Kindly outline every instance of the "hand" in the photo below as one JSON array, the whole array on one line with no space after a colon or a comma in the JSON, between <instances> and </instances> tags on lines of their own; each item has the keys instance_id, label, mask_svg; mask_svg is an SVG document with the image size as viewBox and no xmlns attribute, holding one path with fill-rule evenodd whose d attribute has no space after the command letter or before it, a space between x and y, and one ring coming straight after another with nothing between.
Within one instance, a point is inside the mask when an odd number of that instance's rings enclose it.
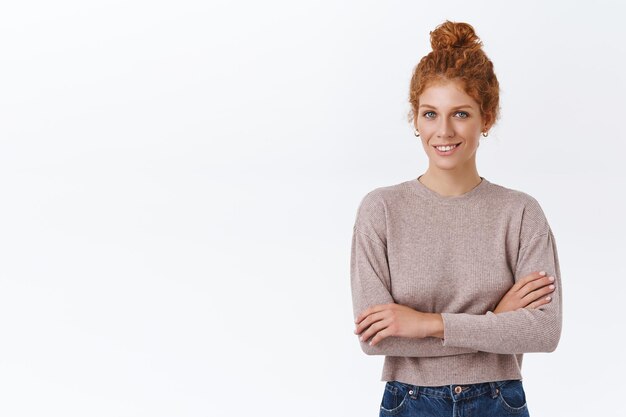
<instances>
[{"instance_id":1,"label":"hand","mask_svg":"<svg viewBox=\"0 0 626 417\"><path fill-rule=\"evenodd\" d=\"M395 336L415 338L423 338L431 336L440 331L443 326L443 322L438 314L420 312L403 305L392 303L372 306L360 314L355 321L357 327L354 333L358 335L363 332L360 338L363 342L371 338L370 345L375 345L386 337L391 336Z\"/></svg>"},{"instance_id":2,"label":"hand","mask_svg":"<svg viewBox=\"0 0 626 417\"><path fill-rule=\"evenodd\" d=\"M553 284L555 278L546 276L544 271L543 275L539 272L534 272L517 281L501 300L493 312L498 313L509 311L514 311L520 308L536 308L551 301L551 297L544 296L554 291L555 287Z\"/></svg>"}]
</instances>

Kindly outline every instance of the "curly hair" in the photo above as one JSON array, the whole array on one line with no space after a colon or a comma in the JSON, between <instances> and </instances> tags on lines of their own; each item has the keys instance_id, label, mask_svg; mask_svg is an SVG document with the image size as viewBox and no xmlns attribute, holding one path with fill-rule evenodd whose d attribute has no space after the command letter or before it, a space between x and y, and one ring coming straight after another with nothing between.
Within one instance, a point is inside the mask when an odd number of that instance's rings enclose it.
<instances>
[{"instance_id":1,"label":"curly hair","mask_svg":"<svg viewBox=\"0 0 626 417\"><path fill-rule=\"evenodd\" d=\"M460 81L464 91L480 105L481 116L485 119L488 128L493 125L499 117L499 84L493 69L493 64L482 49L482 43L469 23L445 21L430 32L430 38L432 51L421 59L415 69L411 78L409 100L411 107L408 117L410 121L414 121L418 113L419 98L424 89L431 85L448 81Z\"/></svg>"}]
</instances>

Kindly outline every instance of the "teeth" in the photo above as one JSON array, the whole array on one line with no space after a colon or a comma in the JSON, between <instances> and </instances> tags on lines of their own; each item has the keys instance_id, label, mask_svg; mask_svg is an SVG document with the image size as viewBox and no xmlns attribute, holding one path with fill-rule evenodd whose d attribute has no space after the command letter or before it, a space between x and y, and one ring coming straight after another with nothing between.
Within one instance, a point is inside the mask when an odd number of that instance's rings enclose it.
<instances>
[{"instance_id":1,"label":"teeth","mask_svg":"<svg viewBox=\"0 0 626 417\"><path fill-rule=\"evenodd\" d=\"M436 148L441 151L443 152L448 151L454 148L459 145L455 145L451 146L437 146Z\"/></svg>"}]
</instances>

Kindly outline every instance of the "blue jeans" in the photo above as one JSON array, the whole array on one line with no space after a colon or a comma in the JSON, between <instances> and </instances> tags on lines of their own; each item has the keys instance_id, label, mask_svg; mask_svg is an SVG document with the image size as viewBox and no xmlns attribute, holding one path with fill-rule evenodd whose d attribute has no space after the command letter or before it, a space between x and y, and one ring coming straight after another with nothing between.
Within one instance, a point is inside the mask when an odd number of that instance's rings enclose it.
<instances>
[{"instance_id":1,"label":"blue jeans","mask_svg":"<svg viewBox=\"0 0 626 417\"><path fill-rule=\"evenodd\" d=\"M381 403L379 417L393 416L398 417L499 417L510 416L529 417L529 413L525 394L521 380L504 380L500 381L461 385L448 385L432 387L411 385L397 381L387 381Z\"/></svg>"}]
</instances>

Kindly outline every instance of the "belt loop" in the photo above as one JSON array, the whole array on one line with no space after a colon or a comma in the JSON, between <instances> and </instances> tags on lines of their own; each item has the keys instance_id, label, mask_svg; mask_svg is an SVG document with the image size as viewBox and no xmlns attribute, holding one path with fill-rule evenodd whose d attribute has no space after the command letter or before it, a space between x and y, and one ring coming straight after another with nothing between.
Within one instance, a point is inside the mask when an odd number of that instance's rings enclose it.
<instances>
[{"instance_id":1,"label":"belt loop","mask_svg":"<svg viewBox=\"0 0 626 417\"><path fill-rule=\"evenodd\" d=\"M492 398L496 398L498 396L499 392L499 388L497 383L495 382L489 382L491 389L491 394Z\"/></svg>"}]
</instances>

